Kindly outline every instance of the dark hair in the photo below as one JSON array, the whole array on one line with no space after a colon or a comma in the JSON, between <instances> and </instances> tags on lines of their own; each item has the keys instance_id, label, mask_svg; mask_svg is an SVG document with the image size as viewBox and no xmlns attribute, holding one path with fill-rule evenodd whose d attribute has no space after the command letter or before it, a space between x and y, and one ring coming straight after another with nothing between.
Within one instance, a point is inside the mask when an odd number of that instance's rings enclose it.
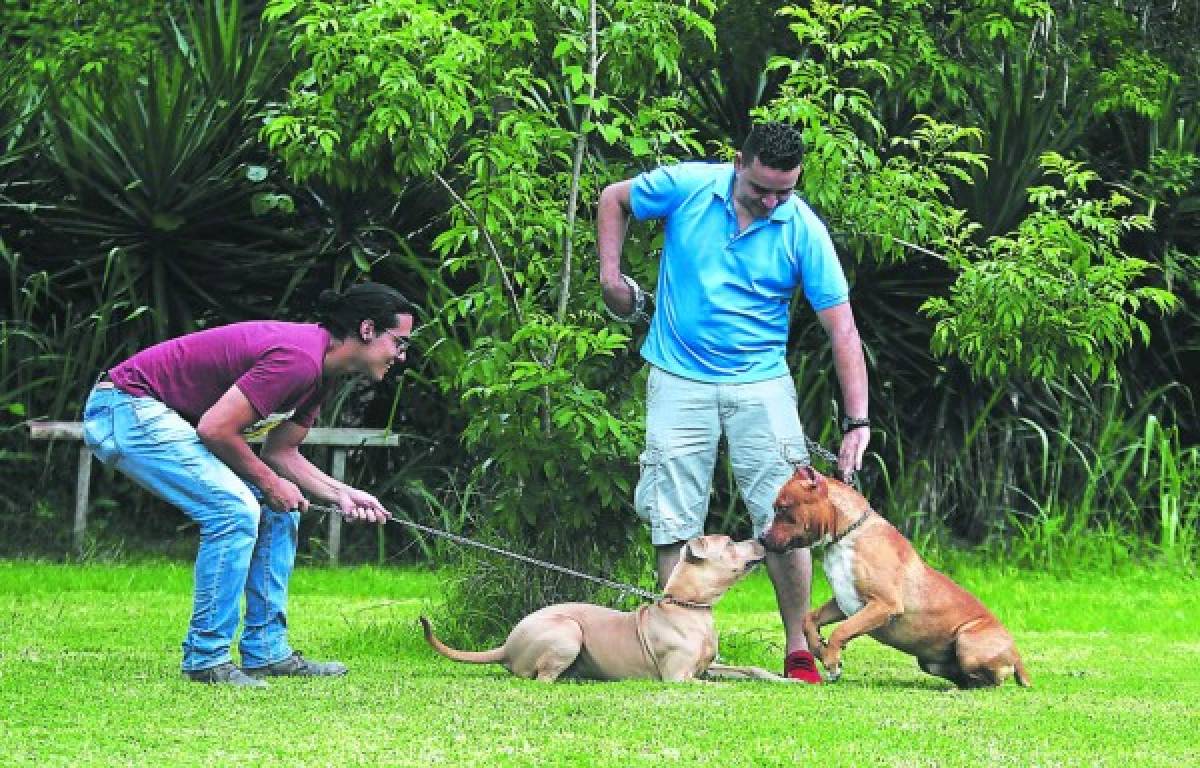
<instances>
[{"instance_id":1,"label":"dark hair","mask_svg":"<svg viewBox=\"0 0 1200 768\"><path fill-rule=\"evenodd\" d=\"M415 307L401 294L390 286L368 282L350 286L341 293L331 290L323 290L317 300L318 323L338 339L344 339L349 334L357 334L359 326L363 320L370 319L379 331L395 327L397 313L415 315Z\"/></svg>"},{"instance_id":2,"label":"dark hair","mask_svg":"<svg viewBox=\"0 0 1200 768\"><path fill-rule=\"evenodd\" d=\"M791 125L779 122L765 122L754 124L742 147L743 162L749 165L756 157L763 165L773 169L789 171L800 166L804 155L803 141L801 132Z\"/></svg>"}]
</instances>

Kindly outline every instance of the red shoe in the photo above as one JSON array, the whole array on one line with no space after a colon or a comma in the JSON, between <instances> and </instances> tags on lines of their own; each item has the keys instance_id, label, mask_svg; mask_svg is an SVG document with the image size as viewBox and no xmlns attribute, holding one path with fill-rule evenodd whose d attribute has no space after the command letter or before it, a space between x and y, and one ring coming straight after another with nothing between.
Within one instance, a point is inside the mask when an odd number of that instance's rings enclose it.
<instances>
[{"instance_id":1,"label":"red shoe","mask_svg":"<svg viewBox=\"0 0 1200 768\"><path fill-rule=\"evenodd\" d=\"M811 652L804 650L797 650L787 655L784 662L784 677L799 680L811 684L821 684L823 681L817 669L815 658Z\"/></svg>"}]
</instances>

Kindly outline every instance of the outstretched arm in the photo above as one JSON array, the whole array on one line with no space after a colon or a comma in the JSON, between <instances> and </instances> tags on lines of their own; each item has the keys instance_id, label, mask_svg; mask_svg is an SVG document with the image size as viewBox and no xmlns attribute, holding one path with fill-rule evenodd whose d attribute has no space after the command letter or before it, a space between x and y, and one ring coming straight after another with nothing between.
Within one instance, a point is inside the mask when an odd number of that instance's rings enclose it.
<instances>
[{"instance_id":1,"label":"outstretched arm","mask_svg":"<svg viewBox=\"0 0 1200 768\"><path fill-rule=\"evenodd\" d=\"M845 415L851 418L866 418L868 414L868 376L861 341L849 301L820 311L817 316L830 338L833 354L834 364L840 387ZM870 438L869 427L861 427L844 433L839 452L838 464L843 476L859 470Z\"/></svg>"},{"instance_id":2,"label":"outstretched arm","mask_svg":"<svg viewBox=\"0 0 1200 768\"><path fill-rule=\"evenodd\" d=\"M291 480L306 492L318 498L337 503L346 519L385 523L391 515L373 495L354 488L326 474L313 464L298 449L308 432L308 428L286 420L268 433L262 452L263 460L281 475Z\"/></svg>"},{"instance_id":3,"label":"outstretched arm","mask_svg":"<svg viewBox=\"0 0 1200 768\"><path fill-rule=\"evenodd\" d=\"M258 419L259 415L241 390L235 384L201 417L197 425L197 435L208 449L238 475L261 490L269 507L281 511L306 508L308 503L301 491L293 482L281 476L254 453L243 435L243 431Z\"/></svg>"}]
</instances>

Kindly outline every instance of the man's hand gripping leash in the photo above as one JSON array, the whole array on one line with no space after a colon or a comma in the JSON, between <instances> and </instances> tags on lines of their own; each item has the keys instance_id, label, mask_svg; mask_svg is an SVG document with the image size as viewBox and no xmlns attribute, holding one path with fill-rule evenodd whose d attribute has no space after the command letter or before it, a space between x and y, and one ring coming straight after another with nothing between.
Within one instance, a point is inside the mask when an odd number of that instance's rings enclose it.
<instances>
[{"instance_id":1,"label":"man's hand gripping leash","mask_svg":"<svg viewBox=\"0 0 1200 768\"><path fill-rule=\"evenodd\" d=\"M650 307L654 300L653 294L644 291L634 278L622 273L621 277L633 293L633 307L629 315L620 315L616 313L605 303L605 310L609 317L619 322L630 323L649 322L651 311Z\"/></svg>"}]
</instances>

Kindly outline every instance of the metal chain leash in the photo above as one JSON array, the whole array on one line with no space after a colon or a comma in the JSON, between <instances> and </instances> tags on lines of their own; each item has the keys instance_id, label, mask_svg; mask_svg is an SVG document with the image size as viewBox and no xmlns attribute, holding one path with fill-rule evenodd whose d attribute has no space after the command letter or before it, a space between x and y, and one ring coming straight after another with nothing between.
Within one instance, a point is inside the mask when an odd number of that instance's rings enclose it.
<instances>
[{"instance_id":1,"label":"metal chain leash","mask_svg":"<svg viewBox=\"0 0 1200 768\"><path fill-rule=\"evenodd\" d=\"M838 456L832 452L806 436L805 438L809 451L818 457L830 463L836 473L835 477L841 475L846 483L861 491L857 478L857 473L851 472L843 475L838 468Z\"/></svg>"},{"instance_id":2,"label":"metal chain leash","mask_svg":"<svg viewBox=\"0 0 1200 768\"><path fill-rule=\"evenodd\" d=\"M456 534L391 515L387 522L394 522L422 532L444 538L455 543L474 547L534 566L590 581L615 590L621 595L632 594L647 600L659 602L668 596L650 591L636 586L588 574L547 561L535 558L481 542ZM806 436L808 448L819 457L837 466L837 456ZM326 515L342 514L340 509L331 505L310 504L307 509ZM712 607L676 598L668 598L673 602L695 607Z\"/></svg>"},{"instance_id":3,"label":"metal chain leash","mask_svg":"<svg viewBox=\"0 0 1200 768\"><path fill-rule=\"evenodd\" d=\"M532 565L590 581L616 590L622 594L629 593L653 601L659 601L666 596L631 585L607 579L578 571L553 563L517 553L455 534L394 516L387 521L398 523L422 532L438 536L459 544L464 544ZM313 504L308 504L308 510L326 514L343 514L337 507Z\"/></svg>"},{"instance_id":4,"label":"metal chain leash","mask_svg":"<svg viewBox=\"0 0 1200 768\"><path fill-rule=\"evenodd\" d=\"M806 436L805 438L809 451L816 454L820 458L830 463L836 467L838 462L838 456L825 448L815 441Z\"/></svg>"}]
</instances>

